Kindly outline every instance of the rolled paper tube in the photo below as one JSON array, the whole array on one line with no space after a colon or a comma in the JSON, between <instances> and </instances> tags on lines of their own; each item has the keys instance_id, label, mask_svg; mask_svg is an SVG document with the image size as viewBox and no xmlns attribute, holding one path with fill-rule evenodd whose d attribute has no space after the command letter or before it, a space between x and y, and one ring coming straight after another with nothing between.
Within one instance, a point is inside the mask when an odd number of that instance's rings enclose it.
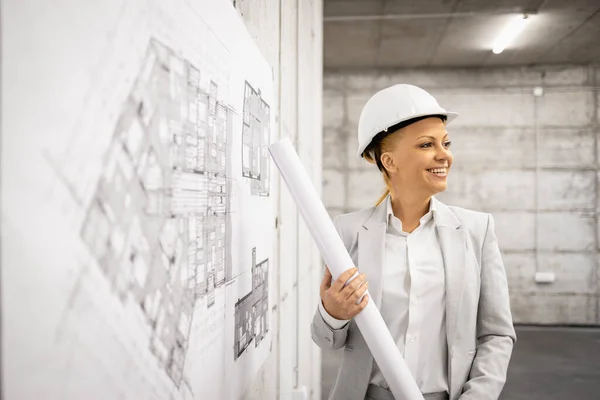
<instances>
[{"instance_id":1,"label":"rolled paper tube","mask_svg":"<svg viewBox=\"0 0 600 400\"><path fill-rule=\"evenodd\" d=\"M287 138L273 144L269 148L270 153L286 184L310 232L320 251L321 255L331 272L334 280L345 271L355 266L324 206L316 192L291 143ZM376 305L369 298L368 306L354 318L357 325L395 398L399 400L423 400L423 397L410 372Z\"/></svg>"}]
</instances>

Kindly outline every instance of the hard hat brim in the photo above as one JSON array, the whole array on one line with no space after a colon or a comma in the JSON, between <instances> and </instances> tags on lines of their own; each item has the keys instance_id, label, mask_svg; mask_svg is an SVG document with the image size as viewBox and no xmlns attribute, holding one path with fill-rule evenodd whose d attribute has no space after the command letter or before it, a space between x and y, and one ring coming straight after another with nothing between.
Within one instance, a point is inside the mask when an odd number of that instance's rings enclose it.
<instances>
[{"instance_id":1,"label":"hard hat brim","mask_svg":"<svg viewBox=\"0 0 600 400\"><path fill-rule=\"evenodd\" d=\"M446 125L456 118L459 114L455 112L447 111L442 112L427 113L412 115L408 118L401 119L390 125L393 126L409 120L423 118L421 117L436 116L441 115L446 117L445 124ZM359 150L357 154L359 158L363 157L364 152L371 142L369 142L359 148ZM375 132L374 136L380 132Z\"/></svg>"}]
</instances>

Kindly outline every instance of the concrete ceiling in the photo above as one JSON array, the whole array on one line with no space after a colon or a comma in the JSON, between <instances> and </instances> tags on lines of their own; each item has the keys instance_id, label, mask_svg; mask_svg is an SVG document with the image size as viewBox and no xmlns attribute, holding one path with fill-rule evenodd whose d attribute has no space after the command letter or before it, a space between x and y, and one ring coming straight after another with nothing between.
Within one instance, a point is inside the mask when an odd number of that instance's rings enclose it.
<instances>
[{"instance_id":1,"label":"concrete ceiling","mask_svg":"<svg viewBox=\"0 0 600 400\"><path fill-rule=\"evenodd\" d=\"M473 67L519 65L600 63L600 0L324 0L324 59L326 68L394 68L427 67ZM496 37L516 13L531 12L531 18L524 31L499 55L493 54L491 50Z\"/></svg>"}]
</instances>

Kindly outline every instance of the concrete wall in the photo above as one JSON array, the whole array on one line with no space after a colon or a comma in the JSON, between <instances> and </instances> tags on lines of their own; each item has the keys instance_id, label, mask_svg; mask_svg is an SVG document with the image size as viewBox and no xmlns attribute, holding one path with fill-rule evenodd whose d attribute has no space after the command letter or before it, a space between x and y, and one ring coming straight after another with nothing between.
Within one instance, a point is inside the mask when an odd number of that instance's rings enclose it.
<instances>
[{"instance_id":1,"label":"concrete wall","mask_svg":"<svg viewBox=\"0 0 600 400\"><path fill-rule=\"evenodd\" d=\"M322 102L322 0L291 1L273 0L238 0L235 5L251 35L272 67L278 93L278 135L292 140L316 187L321 190ZM282 181L275 193L278 198L276 269L272 282L277 288L276 308L273 314L272 326L278 327L270 356L243 399L293 399L303 399L300 393L307 393L309 399L320 399L321 365L321 352L312 342L309 328L313 313L318 303L321 274L321 259Z\"/></svg>"},{"instance_id":2,"label":"concrete wall","mask_svg":"<svg viewBox=\"0 0 600 400\"><path fill-rule=\"evenodd\" d=\"M600 229L598 215L600 198L598 194L599 164L600 68L575 66L493 69L348 73L326 71L324 78L324 111L323 166L324 200L332 215L372 206L383 190L383 182L376 167L356 157L356 130L360 112L367 99L377 90L396 83L409 83L421 86L432 93L444 107L462 114L449 127L455 159L449 179L449 190L437 197L448 204L493 213L509 281L513 314L515 323L600 325L600 261L598 257ZM554 271L557 280L549 285L534 282L535 271ZM537 86L543 87L544 95L535 98L532 89Z\"/></svg>"}]
</instances>

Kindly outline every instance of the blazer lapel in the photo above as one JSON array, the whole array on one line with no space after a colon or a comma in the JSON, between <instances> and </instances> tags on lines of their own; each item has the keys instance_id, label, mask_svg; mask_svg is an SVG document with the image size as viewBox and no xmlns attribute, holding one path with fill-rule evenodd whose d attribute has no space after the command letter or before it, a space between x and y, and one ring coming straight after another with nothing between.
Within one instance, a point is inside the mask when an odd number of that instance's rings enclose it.
<instances>
[{"instance_id":1,"label":"blazer lapel","mask_svg":"<svg viewBox=\"0 0 600 400\"><path fill-rule=\"evenodd\" d=\"M461 228L459 220L449 208L439 201L433 200L437 202L436 206L437 214L436 229L438 236L444 264L445 276L446 300L446 324L448 345L450 350L455 337L462 305L462 301L464 288L465 264L465 257L467 249L467 239L466 232Z\"/></svg>"},{"instance_id":2,"label":"blazer lapel","mask_svg":"<svg viewBox=\"0 0 600 400\"><path fill-rule=\"evenodd\" d=\"M385 236L387 224L387 199L376 207L373 213L370 217L363 225L358 234L358 268L361 273L365 273L367 281L369 282L369 293L372 299L379 308L382 292L382 266L384 261L385 241Z\"/></svg>"}]
</instances>

